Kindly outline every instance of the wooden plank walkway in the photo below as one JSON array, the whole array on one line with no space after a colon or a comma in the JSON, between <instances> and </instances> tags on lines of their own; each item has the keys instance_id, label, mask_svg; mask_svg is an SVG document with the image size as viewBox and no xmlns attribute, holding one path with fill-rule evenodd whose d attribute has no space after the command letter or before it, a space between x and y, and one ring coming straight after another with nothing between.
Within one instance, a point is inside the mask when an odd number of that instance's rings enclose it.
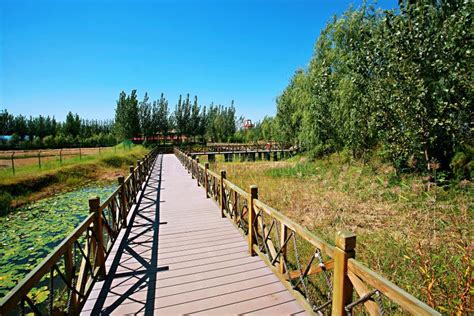
<instances>
[{"instance_id":1,"label":"wooden plank walkway","mask_svg":"<svg viewBox=\"0 0 474 316\"><path fill-rule=\"evenodd\" d=\"M229 220L220 217L220 212L216 204L205 197L204 190L196 185L196 180L192 179L174 155L159 155L137 208L130 214L128 227L122 231L106 263L108 277L103 281L97 282L82 311L82 315L115 314L177 315L184 314L221 315L242 314L270 315L305 314L304 310L259 257L250 257L247 251L247 242Z\"/></svg>"}]
</instances>

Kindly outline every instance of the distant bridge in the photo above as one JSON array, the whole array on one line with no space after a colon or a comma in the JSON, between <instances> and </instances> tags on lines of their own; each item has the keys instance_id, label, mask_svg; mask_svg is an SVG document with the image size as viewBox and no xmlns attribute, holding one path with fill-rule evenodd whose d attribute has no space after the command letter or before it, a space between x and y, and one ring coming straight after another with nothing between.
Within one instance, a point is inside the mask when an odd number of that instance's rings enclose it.
<instances>
[{"instance_id":1,"label":"distant bridge","mask_svg":"<svg viewBox=\"0 0 474 316\"><path fill-rule=\"evenodd\" d=\"M235 159L243 161L248 161L265 160L269 161L273 158L273 161L281 160L292 156L297 153L297 149L293 148L285 147L278 145L270 145L244 144L235 144L231 145L208 145L199 147L199 146L184 148L184 152L193 159L199 156L207 156L209 162L214 162L216 158L216 155L223 155L225 162L230 162Z\"/></svg>"}]
</instances>

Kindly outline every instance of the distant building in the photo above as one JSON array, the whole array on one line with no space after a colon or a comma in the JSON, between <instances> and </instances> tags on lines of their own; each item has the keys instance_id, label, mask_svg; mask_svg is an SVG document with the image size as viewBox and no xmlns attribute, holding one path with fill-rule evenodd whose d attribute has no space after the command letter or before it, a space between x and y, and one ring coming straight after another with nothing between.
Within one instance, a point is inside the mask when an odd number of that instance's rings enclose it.
<instances>
[{"instance_id":1,"label":"distant building","mask_svg":"<svg viewBox=\"0 0 474 316\"><path fill-rule=\"evenodd\" d=\"M190 139L187 135L183 135L179 134L174 130L171 131L164 135L160 133L157 134L146 138L147 141L164 142L178 143L182 142L186 142ZM132 142L137 143L142 143L145 139L145 137L134 137L133 139L132 137Z\"/></svg>"},{"instance_id":2,"label":"distant building","mask_svg":"<svg viewBox=\"0 0 474 316\"><path fill-rule=\"evenodd\" d=\"M247 130L253 128L254 126L251 120L249 119L245 119L244 122L243 126L244 130Z\"/></svg>"}]
</instances>

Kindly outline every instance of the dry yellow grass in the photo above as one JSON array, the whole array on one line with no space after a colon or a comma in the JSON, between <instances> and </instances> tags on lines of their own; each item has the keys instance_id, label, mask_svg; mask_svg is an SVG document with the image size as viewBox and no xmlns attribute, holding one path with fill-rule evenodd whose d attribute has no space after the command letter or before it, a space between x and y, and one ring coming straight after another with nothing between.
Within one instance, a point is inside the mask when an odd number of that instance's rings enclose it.
<instances>
[{"instance_id":1,"label":"dry yellow grass","mask_svg":"<svg viewBox=\"0 0 474 316\"><path fill-rule=\"evenodd\" d=\"M469 297L472 293L472 235L474 203L472 183L466 182L446 188L427 183L421 176L411 175L397 176L393 168L375 159L369 164L352 160L346 156L333 155L326 159L310 162L303 158L294 158L290 161L270 162L242 162L224 163L219 161L210 165L213 170L225 169L230 180L246 190L252 184L259 185L259 198L330 242L337 230L346 229L355 232L358 238L357 257L371 268L437 309L446 313L469 311Z\"/></svg>"}]
</instances>

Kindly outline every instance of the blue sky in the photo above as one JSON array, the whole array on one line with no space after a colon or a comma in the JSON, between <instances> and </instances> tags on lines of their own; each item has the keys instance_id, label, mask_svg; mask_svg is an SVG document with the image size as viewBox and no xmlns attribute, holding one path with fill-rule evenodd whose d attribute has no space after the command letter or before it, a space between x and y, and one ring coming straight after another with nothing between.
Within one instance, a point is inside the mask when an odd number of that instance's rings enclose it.
<instances>
[{"instance_id":1,"label":"blue sky","mask_svg":"<svg viewBox=\"0 0 474 316\"><path fill-rule=\"evenodd\" d=\"M137 89L141 98L146 90L154 100L164 91L173 108L179 93L198 95L201 104L218 103L227 105L234 99L238 114L256 120L275 113L275 99L287 84L295 70L307 65L312 54L314 43L321 30L334 14L341 14L352 4L359 6L361 1L310 0L242 1L205 1L97 0L56 0L0 0L0 106L15 114L34 115L50 115L62 120L70 110L86 118L108 119L114 116L115 102L120 91ZM378 1L378 6L385 9L397 7L397 0Z\"/></svg>"}]
</instances>

